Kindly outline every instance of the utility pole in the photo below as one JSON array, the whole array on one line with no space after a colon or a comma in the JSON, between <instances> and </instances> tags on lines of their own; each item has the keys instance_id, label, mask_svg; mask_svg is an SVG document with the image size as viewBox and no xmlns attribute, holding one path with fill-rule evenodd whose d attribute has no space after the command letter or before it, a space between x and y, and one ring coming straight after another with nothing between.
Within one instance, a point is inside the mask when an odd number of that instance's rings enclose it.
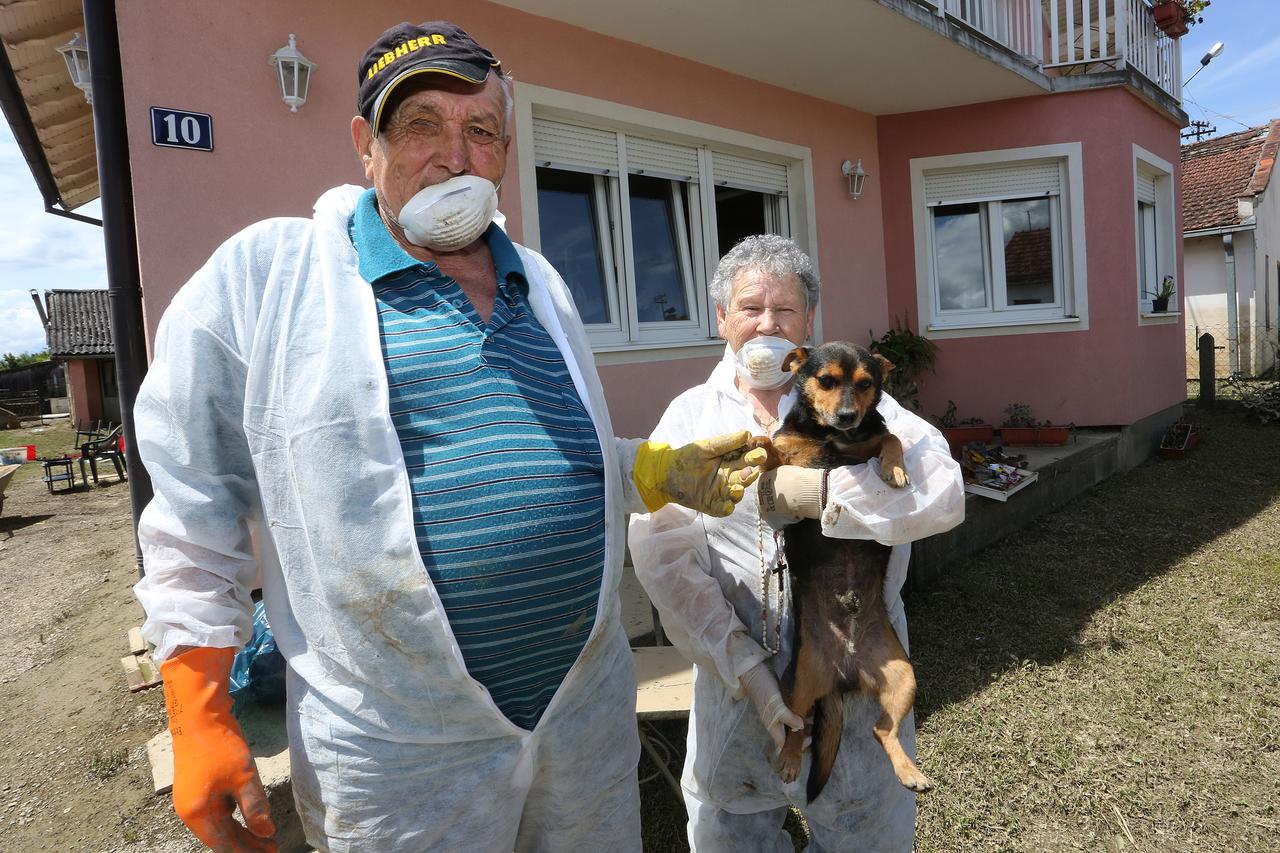
<instances>
[{"instance_id":1,"label":"utility pole","mask_svg":"<svg viewBox=\"0 0 1280 853\"><path fill-rule=\"evenodd\" d=\"M1190 128L1181 132L1181 137L1184 139L1195 137L1195 142L1199 142L1202 138L1211 136L1217 132L1216 126L1212 126L1206 121L1195 120L1190 123Z\"/></svg>"}]
</instances>

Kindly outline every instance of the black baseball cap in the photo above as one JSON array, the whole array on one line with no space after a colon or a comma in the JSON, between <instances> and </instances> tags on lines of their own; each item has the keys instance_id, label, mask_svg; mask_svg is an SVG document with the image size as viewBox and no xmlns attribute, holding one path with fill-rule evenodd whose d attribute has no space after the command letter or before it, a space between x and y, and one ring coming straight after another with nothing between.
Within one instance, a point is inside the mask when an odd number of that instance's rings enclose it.
<instances>
[{"instance_id":1,"label":"black baseball cap","mask_svg":"<svg viewBox=\"0 0 1280 853\"><path fill-rule=\"evenodd\" d=\"M418 24L403 22L388 29L365 52L359 67L358 111L371 125L373 134L377 136L383 117L382 112L393 90L405 80L423 73L442 73L477 84L483 83L492 68L501 71L501 64L492 53L477 43L462 29L447 21L435 21Z\"/></svg>"}]
</instances>

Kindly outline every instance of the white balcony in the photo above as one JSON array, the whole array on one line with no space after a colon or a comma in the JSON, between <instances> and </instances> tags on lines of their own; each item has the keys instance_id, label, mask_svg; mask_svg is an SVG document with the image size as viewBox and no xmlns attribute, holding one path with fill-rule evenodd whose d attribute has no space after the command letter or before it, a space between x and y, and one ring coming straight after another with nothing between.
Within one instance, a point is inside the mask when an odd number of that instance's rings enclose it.
<instances>
[{"instance_id":1,"label":"white balcony","mask_svg":"<svg viewBox=\"0 0 1280 853\"><path fill-rule=\"evenodd\" d=\"M1156 26L1149 0L916 0L942 17L960 23L996 42L1036 62L1042 70L1051 75L1073 75L1132 68L1180 103L1181 99L1181 59L1177 41L1167 36Z\"/></svg>"}]
</instances>

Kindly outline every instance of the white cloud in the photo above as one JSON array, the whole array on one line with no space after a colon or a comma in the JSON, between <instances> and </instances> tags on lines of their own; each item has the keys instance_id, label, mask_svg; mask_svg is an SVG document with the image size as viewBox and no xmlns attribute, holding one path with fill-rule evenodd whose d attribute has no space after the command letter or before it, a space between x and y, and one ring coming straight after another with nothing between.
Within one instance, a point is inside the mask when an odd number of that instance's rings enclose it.
<instances>
[{"instance_id":1,"label":"white cloud","mask_svg":"<svg viewBox=\"0 0 1280 853\"><path fill-rule=\"evenodd\" d=\"M1215 63L1212 67L1204 69L1204 76L1208 78L1200 87L1200 97L1219 89L1242 71L1249 71L1255 78L1260 74L1264 74L1267 65L1280 59L1280 35L1250 51L1236 60L1228 62L1223 68ZM1190 89L1196 88L1195 83L1202 82L1197 79ZM1198 64L1190 67L1194 70L1198 68ZM1237 85L1233 89L1242 88Z\"/></svg>"},{"instance_id":2,"label":"white cloud","mask_svg":"<svg viewBox=\"0 0 1280 853\"><path fill-rule=\"evenodd\" d=\"M47 343L44 330L32 299L27 292L16 290L0 290L0 354L9 352L18 353L39 351L46 349Z\"/></svg>"},{"instance_id":3,"label":"white cloud","mask_svg":"<svg viewBox=\"0 0 1280 853\"><path fill-rule=\"evenodd\" d=\"M0 121L0 232L5 236L0 242L0 353L44 350L47 345L43 327L28 291L35 289L41 292L59 288L81 289L106 287L105 254L101 227L48 214L28 167L6 123ZM98 217L98 202L83 207L79 212Z\"/></svg>"}]
</instances>

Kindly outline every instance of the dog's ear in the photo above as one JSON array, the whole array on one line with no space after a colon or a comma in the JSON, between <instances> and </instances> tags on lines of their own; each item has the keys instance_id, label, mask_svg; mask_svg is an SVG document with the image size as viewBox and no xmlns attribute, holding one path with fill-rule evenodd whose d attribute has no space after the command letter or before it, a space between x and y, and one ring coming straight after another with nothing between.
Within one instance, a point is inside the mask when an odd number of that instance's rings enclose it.
<instances>
[{"instance_id":1,"label":"dog's ear","mask_svg":"<svg viewBox=\"0 0 1280 853\"><path fill-rule=\"evenodd\" d=\"M807 361L810 351L808 347L798 347L786 355L783 360L781 367L783 371L795 372Z\"/></svg>"},{"instance_id":2,"label":"dog's ear","mask_svg":"<svg viewBox=\"0 0 1280 853\"><path fill-rule=\"evenodd\" d=\"M881 367L882 376L887 376L894 368L894 364L878 352L872 355L879 363Z\"/></svg>"}]
</instances>

